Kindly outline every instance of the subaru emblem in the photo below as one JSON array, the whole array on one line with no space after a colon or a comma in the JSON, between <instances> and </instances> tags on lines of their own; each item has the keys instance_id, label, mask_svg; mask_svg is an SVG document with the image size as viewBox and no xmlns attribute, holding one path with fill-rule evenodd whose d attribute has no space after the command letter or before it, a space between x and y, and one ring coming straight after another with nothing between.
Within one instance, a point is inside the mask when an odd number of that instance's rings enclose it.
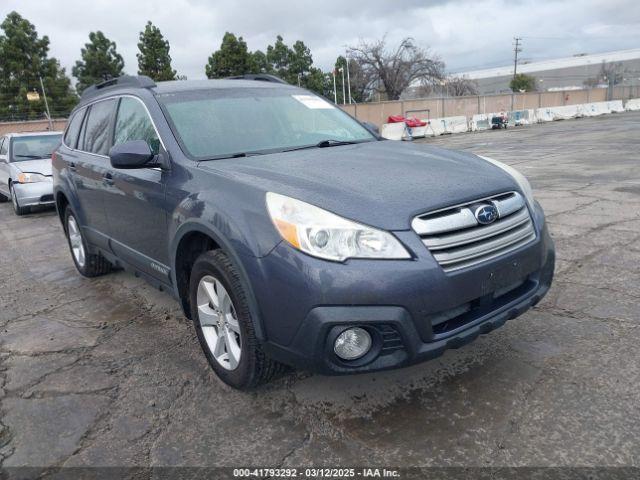
<instances>
[{"instance_id":1,"label":"subaru emblem","mask_svg":"<svg viewBox=\"0 0 640 480\"><path fill-rule=\"evenodd\" d=\"M497 208L493 205L482 205L475 209L474 213L475 217L480 224L485 225L490 224L497 220L499 215Z\"/></svg>"}]
</instances>

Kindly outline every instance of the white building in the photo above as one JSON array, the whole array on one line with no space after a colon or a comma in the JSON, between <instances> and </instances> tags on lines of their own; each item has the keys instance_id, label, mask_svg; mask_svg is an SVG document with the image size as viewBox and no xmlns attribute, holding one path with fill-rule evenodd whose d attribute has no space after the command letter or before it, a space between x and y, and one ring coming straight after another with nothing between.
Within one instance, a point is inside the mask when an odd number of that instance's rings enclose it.
<instances>
[{"instance_id":1,"label":"white building","mask_svg":"<svg viewBox=\"0 0 640 480\"><path fill-rule=\"evenodd\" d=\"M623 85L640 85L640 48L627 50L595 54L581 54L570 57L532 62L521 61L518 65L517 72L535 76L538 90L567 90L585 88L585 81L597 79L602 71L603 65L616 72L620 78L616 81ZM480 94L488 94L510 92L509 84L513 76L513 64L501 67L463 72L455 75L464 76L477 82Z\"/></svg>"}]
</instances>

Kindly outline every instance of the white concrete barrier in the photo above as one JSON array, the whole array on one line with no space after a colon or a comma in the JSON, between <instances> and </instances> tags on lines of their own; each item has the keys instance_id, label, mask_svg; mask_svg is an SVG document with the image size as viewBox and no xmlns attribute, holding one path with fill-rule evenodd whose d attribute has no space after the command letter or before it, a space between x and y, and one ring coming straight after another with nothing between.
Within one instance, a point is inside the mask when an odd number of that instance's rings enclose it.
<instances>
[{"instance_id":1,"label":"white concrete barrier","mask_svg":"<svg viewBox=\"0 0 640 480\"><path fill-rule=\"evenodd\" d=\"M607 102L593 102L595 103L580 104L582 116L590 117L610 113L610 110L608 109Z\"/></svg>"},{"instance_id":2,"label":"white concrete barrier","mask_svg":"<svg viewBox=\"0 0 640 480\"><path fill-rule=\"evenodd\" d=\"M456 116L452 117L436 118L422 121L428 121L429 125L427 126L426 133L434 136L449 133L460 133L467 132L469 128L466 116Z\"/></svg>"},{"instance_id":3,"label":"white concrete barrier","mask_svg":"<svg viewBox=\"0 0 640 480\"><path fill-rule=\"evenodd\" d=\"M634 99L630 99L626 102L625 109L628 111L636 111L640 110L640 98L636 98Z\"/></svg>"},{"instance_id":4,"label":"white concrete barrier","mask_svg":"<svg viewBox=\"0 0 640 480\"><path fill-rule=\"evenodd\" d=\"M477 131L486 130L490 128L490 118L485 114L476 114L471 117L469 124L469 131Z\"/></svg>"},{"instance_id":5,"label":"white concrete barrier","mask_svg":"<svg viewBox=\"0 0 640 480\"><path fill-rule=\"evenodd\" d=\"M427 126L411 127L407 127L407 131L412 138L422 138L426 136L427 135L427 131L428 125Z\"/></svg>"},{"instance_id":6,"label":"white concrete barrier","mask_svg":"<svg viewBox=\"0 0 640 480\"><path fill-rule=\"evenodd\" d=\"M582 116L581 111L577 105L564 105L566 106L550 107L549 110L550 110L554 120L564 120L573 118L577 118Z\"/></svg>"},{"instance_id":7,"label":"white concrete barrier","mask_svg":"<svg viewBox=\"0 0 640 480\"><path fill-rule=\"evenodd\" d=\"M539 108L535 110L535 117L537 122L540 123L545 122L549 122L554 120L553 113L552 113L550 108Z\"/></svg>"},{"instance_id":8,"label":"white concrete barrier","mask_svg":"<svg viewBox=\"0 0 640 480\"><path fill-rule=\"evenodd\" d=\"M509 112L508 116L509 120L508 125L513 126L530 125L528 124L536 123L535 115L535 111L532 109L523 109L525 110L520 110Z\"/></svg>"},{"instance_id":9,"label":"white concrete barrier","mask_svg":"<svg viewBox=\"0 0 640 480\"><path fill-rule=\"evenodd\" d=\"M532 109L526 109L508 112L508 126L514 126L525 125L573 118L588 117L634 110L640 112L640 98L630 99L623 105L622 100L599 102ZM403 123L391 123L383 124L381 130L381 136L393 140L400 140L453 133L460 133L468 131L478 131L490 129L492 117L501 115L505 112L497 113L476 114L469 118L462 116L435 118L429 120L423 119L428 124L423 127L408 127Z\"/></svg>"},{"instance_id":10,"label":"white concrete barrier","mask_svg":"<svg viewBox=\"0 0 640 480\"><path fill-rule=\"evenodd\" d=\"M623 100L613 100L615 101L611 101L607 102L607 106L610 111L610 113L621 113L625 111L622 101Z\"/></svg>"},{"instance_id":11,"label":"white concrete barrier","mask_svg":"<svg viewBox=\"0 0 640 480\"><path fill-rule=\"evenodd\" d=\"M404 122L400 122L396 123L387 123L383 124L380 130L381 137L391 140L402 140L406 136L406 132L405 128L406 126Z\"/></svg>"}]
</instances>

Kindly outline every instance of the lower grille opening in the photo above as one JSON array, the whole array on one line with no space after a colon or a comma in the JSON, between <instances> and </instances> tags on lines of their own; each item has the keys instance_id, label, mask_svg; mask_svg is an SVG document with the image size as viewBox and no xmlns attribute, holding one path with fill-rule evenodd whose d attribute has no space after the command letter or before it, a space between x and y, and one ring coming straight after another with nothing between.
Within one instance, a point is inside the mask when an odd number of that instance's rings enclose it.
<instances>
[{"instance_id":1,"label":"lower grille opening","mask_svg":"<svg viewBox=\"0 0 640 480\"><path fill-rule=\"evenodd\" d=\"M535 287L536 283L530 278L514 283L462 305L427 317L431 323L434 336L444 335L460 328L493 311L497 310L524 295Z\"/></svg>"},{"instance_id":2,"label":"lower grille opening","mask_svg":"<svg viewBox=\"0 0 640 480\"><path fill-rule=\"evenodd\" d=\"M53 201L53 194L45 194L47 195L42 195L40 198L40 202L49 202Z\"/></svg>"},{"instance_id":3,"label":"lower grille opening","mask_svg":"<svg viewBox=\"0 0 640 480\"><path fill-rule=\"evenodd\" d=\"M404 345L401 337L397 330L391 325L376 325L375 328L379 334L382 340L382 344L381 348L380 355L388 354L398 350L404 349Z\"/></svg>"}]
</instances>

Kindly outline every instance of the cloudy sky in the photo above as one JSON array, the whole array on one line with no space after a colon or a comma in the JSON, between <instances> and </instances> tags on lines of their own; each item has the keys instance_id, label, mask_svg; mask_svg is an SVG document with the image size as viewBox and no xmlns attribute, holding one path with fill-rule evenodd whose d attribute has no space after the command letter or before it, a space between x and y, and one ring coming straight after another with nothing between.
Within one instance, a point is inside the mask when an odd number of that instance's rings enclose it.
<instances>
[{"instance_id":1,"label":"cloudy sky","mask_svg":"<svg viewBox=\"0 0 640 480\"><path fill-rule=\"evenodd\" d=\"M365 0L359 1L331 0L314 1L298 0L241 1L197 0L0 0L0 13L2 17L14 9L35 24L40 35L48 35L51 41L51 54L59 59L69 74L90 31L101 30L114 41L125 60L125 72L135 74L138 35L148 19L158 26L170 42L174 68L191 79L204 78L204 67L211 52L218 48L224 32L229 31L243 36L251 49L265 49L280 33L289 45L299 38L310 47L316 64L327 69L346 46L387 35L390 44L412 35L421 46L428 47L442 57L450 71L456 72L508 64L512 58L512 36L524 37L522 58L532 60L640 47L640 0L576 0L556 1L526 0L418 1Z\"/></svg>"}]
</instances>

